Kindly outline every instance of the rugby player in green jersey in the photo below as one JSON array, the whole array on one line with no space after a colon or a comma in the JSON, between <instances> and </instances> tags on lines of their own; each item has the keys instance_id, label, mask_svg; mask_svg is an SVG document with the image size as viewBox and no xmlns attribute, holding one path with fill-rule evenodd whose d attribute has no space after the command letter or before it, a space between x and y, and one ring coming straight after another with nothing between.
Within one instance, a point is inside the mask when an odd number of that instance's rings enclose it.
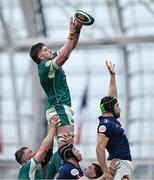
<instances>
[{"instance_id":1,"label":"rugby player in green jersey","mask_svg":"<svg viewBox=\"0 0 154 180\"><path fill-rule=\"evenodd\" d=\"M53 139L56 131L56 127L58 122L58 116L54 115L51 121L51 123L52 127L50 129L47 135L43 141L39 149L36 153L34 151L27 147L23 147L16 151L15 156L16 161L21 165L18 176L18 179L43 179L43 177L39 169L38 169L40 164L47 152L50 148L53 142Z\"/></svg>"},{"instance_id":2,"label":"rugby player in green jersey","mask_svg":"<svg viewBox=\"0 0 154 180\"><path fill-rule=\"evenodd\" d=\"M71 109L71 100L69 88L67 84L66 77L64 70L62 68L63 65L66 61L69 58L70 54L75 47L78 41L80 34L80 32L82 25L72 18L71 18L69 26L69 34L62 48L58 51L51 51L45 44L41 43L36 44L32 46L30 51L30 55L33 61L38 64L38 72L40 80L41 85L45 92L47 96L46 113L47 120L49 121L53 115L57 115L59 116L58 125L56 133L57 137L57 142L61 142L61 138L64 133L70 132L74 133L74 125L73 112ZM49 126L50 128L50 123Z\"/></svg>"},{"instance_id":3,"label":"rugby player in green jersey","mask_svg":"<svg viewBox=\"0 0 154 180\"><path fill-rule=\"evenodd\" d=\"M56 151L51 158L49 162L48 167L47 175L46 179L55 179L56 176L59 171L60 168L63 163L62 158L61 160L60 156L57 151ZM66 133L67 134L63 134L63 135L62 139L63 138L59 144L58 145L59 147L63 144L67 143L74 144L74 136L72 134Z\"/></svg>"}]
</instances>

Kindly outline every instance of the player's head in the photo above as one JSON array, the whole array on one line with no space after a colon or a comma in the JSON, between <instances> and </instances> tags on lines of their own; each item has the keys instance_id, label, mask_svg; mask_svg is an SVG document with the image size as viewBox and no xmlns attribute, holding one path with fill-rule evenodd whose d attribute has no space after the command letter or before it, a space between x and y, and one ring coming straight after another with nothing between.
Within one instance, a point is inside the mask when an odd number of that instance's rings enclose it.
<instances>
[{"instance_id":1,"label":"player's head","mask_svg":"<svg viewBox=\"0 0 154 180\"><path fill-rule=\"evenodd\" d=\"M91 164L87 166L84 170L85 175L90 179L96 179L103 175L103 171L102 171L100 166L99 165L95 163L91 163Z\"/></svg>"},{"instance_id":2,"label":"player's head","mask_svg":"<svg viewBox=\"0 0 154 180\"><path fill-rule=\"evenodd\" d=\"M63 161L66 161L70 159L73 159L78 162L82 160L82 157L78 149L77 149L71 144L67 144L69 143L61 145L58 149L58 152Z\"/></svg>"},{"instance_id":3,"label":"player's head","mask_svg":"<svg viewBox=\"0 0 154 180\"><path fill-rule=\"evenodd\" d=\"M22 165L23 164L30 160L35 154L36 153L29 148L27 147L23 147L21 148L15 152L15 158L18 163Z\"/></svg>"},{"instance_id":4,"label":"player's head","mask_svg":"<svg viewBox=\"0 0 154 180\"><path fill-rule=\"evenodd\" d=\"M42 59L49 60L53 59L54 57L53 53L51 51L44 43L38 43L36 44L31 47L30 54L31 57L35 63L39 64Z\"/></svg>"},{"instance_id":5,"label":"player's head","mask_svg":"<svg viewBox=\"0 0 154 180\"><path fill-rule=\"evenodd\" d=\"M111 113L113 114L115 118L119 118L120 116L120 110L121 112L119 105L119 104L116 98L109 96L105 96L107 97L102 98L100 104L100 108L102 113Z\"/></svg>"}]
</instances>

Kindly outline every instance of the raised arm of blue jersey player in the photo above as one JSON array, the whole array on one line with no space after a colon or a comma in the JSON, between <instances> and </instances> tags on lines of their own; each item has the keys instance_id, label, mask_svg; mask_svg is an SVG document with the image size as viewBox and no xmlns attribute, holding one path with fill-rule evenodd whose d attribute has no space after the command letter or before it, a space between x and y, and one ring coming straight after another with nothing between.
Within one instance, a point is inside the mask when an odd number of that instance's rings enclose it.
<instances>
[{"instance_id":1,"label":"raised arm of blue jersey player","mask_svg":"<svg viewBox=\"0 0 154 180\"><path fill-rule=\"evenodd\" d=\"M110 80L109 85L108 96L112 96L117 98L117 93L116 80L115 75L116 75L114 67L115 67L115 64L112 64L111 60L110 62L106 61L106 65L109 71L110 75Z\"/></svg>"}]
</instances>

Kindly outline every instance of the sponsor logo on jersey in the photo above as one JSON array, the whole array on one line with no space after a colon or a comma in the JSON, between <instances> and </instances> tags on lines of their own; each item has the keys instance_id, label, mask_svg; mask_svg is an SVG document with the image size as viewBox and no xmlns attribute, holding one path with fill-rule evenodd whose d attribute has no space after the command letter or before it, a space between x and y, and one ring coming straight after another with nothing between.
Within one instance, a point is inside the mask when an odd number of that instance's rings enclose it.
<instances>
[{"instance_id":1,"label":"sponsor logo on jersey","mask_svg":"<svg viewBox=\"0 0 154 180\"><path fill-rule=\"evenodd\" d=\"M77 169L72 169L71 171L71 175L76 176L80 173L79 172Z\"/></svg>"},{"instance_id":2,"label":"sponsor logo on jersey","mask_svg":"<svg viewBox=\"0 0 154 180\"><path fill-rule=\"evenodd\" d=\"M51 61L47 61L45 64L46 67L49 67L51 63Z\"/></svg>"},{"instance_id":3,"label":"sponsor logo on jersey","mask_svg":"<svg viewBox=\"0 0 154 180\"><path fill-rule=\"evenodd\" d=\"M109 123L109 120L108 119L104 119L104 123Z\"/></svg>"},{"instance_id":4,"label":"sponsor logo on jersey","mask_svg":"<svg viewBox=\"0 0 154 180\"><path fill-rule=\"evenodd\" d=\"M100 126L98 131L102 133L104 133L106 130L106 126L102 125Z\"/></svg>"}]
</instances>

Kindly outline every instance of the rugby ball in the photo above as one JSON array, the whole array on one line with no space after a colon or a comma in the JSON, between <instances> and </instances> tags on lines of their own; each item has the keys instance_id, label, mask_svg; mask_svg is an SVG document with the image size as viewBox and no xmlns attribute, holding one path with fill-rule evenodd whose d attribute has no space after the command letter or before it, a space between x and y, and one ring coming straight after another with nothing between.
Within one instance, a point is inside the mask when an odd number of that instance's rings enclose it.
<instances>
[{"instance_id":1,"label":"rugby ball","mask_svg":"<svg viewBox=\"0 0 154 180\"><path fill-rule=\"evenodd\" d=\"M84 11L80 10L76 10L75 15L74 13L74 18L80 23L87 26L92 25L94 22L94 17L88 13Z\"/></svg>"}]
</instances>

